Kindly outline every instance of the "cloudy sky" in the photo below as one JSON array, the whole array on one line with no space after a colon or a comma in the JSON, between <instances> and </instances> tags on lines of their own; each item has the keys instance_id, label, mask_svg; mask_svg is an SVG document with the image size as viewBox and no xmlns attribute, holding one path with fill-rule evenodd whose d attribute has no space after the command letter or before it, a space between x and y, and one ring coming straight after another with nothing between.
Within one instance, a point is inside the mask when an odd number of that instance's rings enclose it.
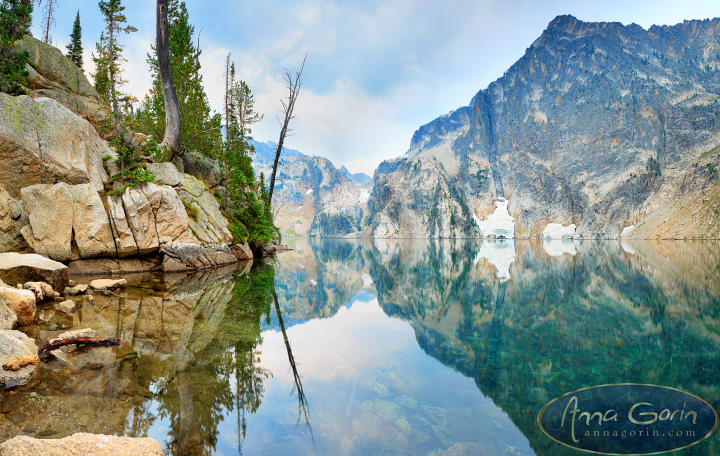
<instances>
[{"instance_id":1,"label":"cloudy sky","mask_svg":"<svg viewBox=\"0 0 720 456\"><path fill-rule=\"evenodd\" d=\"M638 24L646 28L654 24L675 24L683 20L720 17L720 3L716 0L601 0L258 0L250 1L186 0L191 22L200 33L201 61L206 90L212 106L220 112L224 90L222 76L225 57L229 51L241 78L247 82L255 95L257 109L265 119L253 129L255 140L276 142L279 132L278 111L287 91L283 81L284 69L298 70L306 51L308 57L292 124L293 134L285 144L304 153L329 157L337 167L345 164L351 171L371 174L380 162L406 153L412 133L420 126L449 111L468 104L475 93L503 74L558 14L571 14L584 21L615 21ZM151 84L145 56L155 38L155 3L147 0L124 0L128 22L140 31L122 37L128 61L124 65L127 91L141 99ZM93 69L89 58L103 26L96 1L60 0L52 36L57 47L65 50L76 11L80 11L87 68ZM36 8L33 33L38 38L42 7Z\"/></svg>"}]
</instances>

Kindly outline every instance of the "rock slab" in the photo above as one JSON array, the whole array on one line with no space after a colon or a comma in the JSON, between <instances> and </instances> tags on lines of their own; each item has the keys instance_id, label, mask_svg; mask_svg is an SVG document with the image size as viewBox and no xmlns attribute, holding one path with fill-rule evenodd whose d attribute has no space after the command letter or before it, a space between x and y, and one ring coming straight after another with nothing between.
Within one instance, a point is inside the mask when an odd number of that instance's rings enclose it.
<instances>
[{"instance_id":1,"label":"rock slab","mask_svg":"<svg viewBox=\"0 0 720 456\"><path fill-rule=\"evenodd\" d=\"M69 281L68 268L61 263L36 254L23 254L10 252L0 254L0 280L12 284L38 281L47 283L55 290L63 290L67 286Z\"/></svg>"},{"instance_id":2,"label":"rock slab","mask_svg":"<svg viewBox=\"0 0 720 456\"><path fill-rule=\"evenodd\" d=\"M0 445L0 456L117 456L163 456L162 448L156 440L149 438L139 438L121 437L84 433L78 433L62 439L37 439L22 435L9 440Z\"/></svg>"}]
</instances>

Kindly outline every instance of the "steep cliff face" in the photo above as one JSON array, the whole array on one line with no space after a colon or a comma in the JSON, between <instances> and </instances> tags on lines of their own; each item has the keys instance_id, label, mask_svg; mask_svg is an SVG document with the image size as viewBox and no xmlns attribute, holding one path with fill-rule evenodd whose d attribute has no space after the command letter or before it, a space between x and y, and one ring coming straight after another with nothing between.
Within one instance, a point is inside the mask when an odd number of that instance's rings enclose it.
<instances>
[{"instance_id":1,"label":"steep cliff face","mask_svg":"<svg viewBox=\"0 0 720 456\"><path fill-rule=\"evenodd\" d=\"M515 220L515 237L541 237L548 224L577 225L575 237L618 237L627 226L638 225L669 204L694 199L717 180L718 153L709 153L720 141L720 19L687 22L673 26L654 26L647 30L637 25L624 26L619 23L585 23L571 16L559 16L504 75L475 96L468 107L458 109L420 128L414 135L409 151L401 158L383 163L376 172L374 189L369 202L369 228L363 233L375 237L398 236L442 237L483 235L480 226L495 209L495 200L507 198L509 215Z\"/></svg>"},{"instance_id":2,"label":"steep cliff face","mask_svg":"<svg viewBox=\"0 0 720 456\"><path fill-rule=\"evenodd\" d=\"M362 228L363 216L369 196L369 187L360 188L326 158L306 155L290 150L288 155L283 152L275 185L273 199L273 209L276 214L275 223L286 234L298 236L343 237L359 232ZM254 162L254 167L257 174L263 172L268 183L274 157L267 154L255 143L257 153Z\"/></svg>"}]
</instances>

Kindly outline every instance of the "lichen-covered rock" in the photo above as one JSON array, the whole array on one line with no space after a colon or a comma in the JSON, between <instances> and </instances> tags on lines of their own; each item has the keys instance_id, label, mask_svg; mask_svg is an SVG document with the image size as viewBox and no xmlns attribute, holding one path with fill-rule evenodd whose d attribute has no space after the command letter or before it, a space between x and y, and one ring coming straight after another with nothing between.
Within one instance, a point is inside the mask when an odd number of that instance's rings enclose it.
<instances>
[{"instance_id":1,"label":"lichen-covered rock","mask_svg":"<svg viewBox=\"0 0 720 456\"><path fill-rule=\"evenodd\" d=\"M36 310L36 300L35 295L32 291L6 287L0 287L0 297L10 309L14 312L17 317L17 325L27 325L33 323Z\"/></svg>"},{"instance_id":2,"label":"lichen-covered rock","mask_svg":"<svg viewBox=\"0 0 720 456\"><path fill-rule=\"evenodd\" d=\"M29 73L26 83L34 95L52 98L91 123L98 131L108 118L110 113L99 103L97 93L82 71L57 48L34 38L27 34L23 39L17 42L18 48L29 52L29 65L27 69Z\"/></svg>"},{"instance_id":3,"label":"lichen-covered rock","mask_svg":"<svg viewBox=\"0 0 720 456\"><path fill-rule=\"evenodd\" d=\"M0 456L136 456L140 455L147 456L163 456L162 448L156 440L149 438L134 438L82 433L78 433L61 439L38 439L24 435L20 435L0 444Z\"/></svg>"},{"instance_id":4,"label":"lichen-covered rock","mask_svg":"<svg viewBox=\"0 0 720 456\"><path fill-rule=\"evenodd\" d=\"M17 317L13 311L8 307L2 299L0 299L0 330L7 330L14 329L17 324Z\"/></svg>"},{"instance_id":5,"label":"lichen-covered rock","mask_svg":"<svg viewBox=\"0 0 720 456\"><path fill-rule=\"evenodd\" d=\"M162 269L167 272L175 272L191 270L197 270L220 266L238 262L230 248L225 245L207 246L207 247L192 243L170 243L162 246L161 253L163 256Z\"/></svg>"},{"instance_id":6,"label":"lichen-covered rock","mask_svg":"<svg viewBox=\"0 0 720 456\"><path fill-rule=\"evenodd\" d=\"M61 263L36 254L23 254L12 252L0 253L0 279L6 283L12 284L39 281L47 283L55 290L63 290L69 283L68 267Z\"/></svg>"},{"instance_id":7,"label":"lichen-covered rock","mask_svg":"<svg viewBox=\"0 0 720 456\"><path fill-rule=\"evenodd\" d=\"M210 192L204 182L188 174L184 174L178 190L179 196L187 203L197 208L198 212L197 217L188 217L188 225L196 243L203 245L228 244L232 241L232 235L228 229L229 223L221 211L220 204Z\"/></svg>"},{"instance_id":8,"label":"lichen-covered rock","mask_svg":"<svg viewBox=\"0 0 720 456\"><path fill-rule=\"evenodd\" d=\"M50 184L62 182L72 185L76 184L91 183L96 190L101 190L108 177L103 167L101 158L111 151L91 125L57 102L48 98L40 98L34 99L24 95L15 97L0 93L0 183L13 198L19 198L21 188L36 184Z\"/></svg>"},{"instance_id":9,"label":"lichen-covered rock","mask_svg":"<svg viewBox=\"0 0 720 456\"><path fill-rule=\"evenodd\" d=\"M205 182L209 188L213 188L221 184L222 178L222 174L220 165L218 161L194 151L190 151L177 158L175 163L180 171L193 176Z\"/></svg>"},{"instance_id":10,"label":"lichen-covered rock","mask_svg":"<svg viewBox=\"0 0 720 456\"><path fill-rule=\"evenodd\" d=\"M150 163L146 165L148 170L154 173L155 179L157 182L174 187L180 185L183 176L172 162L162 162L160 163Z\"/></svg>"},{"instance_id":11,"label":"lichen-covered rock","mask_svg":"<svg viewBox=\"0 0 720 456\"><path fill-rule=\"evenodd\" d=\"M37 355L37 349L34 339L30 338L22 332L14 330L4 330L0 332L0 366L19 358L25 356ZM5 388L19 386L24 384L31 380L37 373L38 364L30 364L17 370L8 370L0 368L0 387Z\"/></svg>"}]
</instances>

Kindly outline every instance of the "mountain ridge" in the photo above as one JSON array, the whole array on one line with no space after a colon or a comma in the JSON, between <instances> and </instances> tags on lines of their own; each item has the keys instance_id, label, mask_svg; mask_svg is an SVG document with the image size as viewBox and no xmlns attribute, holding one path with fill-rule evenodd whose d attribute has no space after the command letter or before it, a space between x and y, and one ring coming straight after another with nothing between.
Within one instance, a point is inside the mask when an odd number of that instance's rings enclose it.
<instances>
[{"instance_id":1,"label":"mountain ridge","mask_svg":"<svg viewBox=\"0 0 720 456\"><path fill-rule=\"evenodd\" d=\"M471 103L421 126L413 136L407 154L382 163L376 172L374 189L368 204L369 219L362 235L376 237L482 237L475 220L492 214L494 201L506 197L520 237L542 237L543 228L550 223L577 224L577 237L617 238L624 229L638 223L669 201L692 198L716 181L714 174L698 172L698 168L718 167L717 156L701 156L720 142L718 130L720 50L717 39L720 19L687 21L671 26L654 26L647 30L636 24L625 26L617 22L583 22L569 15L557 16L519 59L503 75L473 97Z\"/></svg>"}]
</instances>

